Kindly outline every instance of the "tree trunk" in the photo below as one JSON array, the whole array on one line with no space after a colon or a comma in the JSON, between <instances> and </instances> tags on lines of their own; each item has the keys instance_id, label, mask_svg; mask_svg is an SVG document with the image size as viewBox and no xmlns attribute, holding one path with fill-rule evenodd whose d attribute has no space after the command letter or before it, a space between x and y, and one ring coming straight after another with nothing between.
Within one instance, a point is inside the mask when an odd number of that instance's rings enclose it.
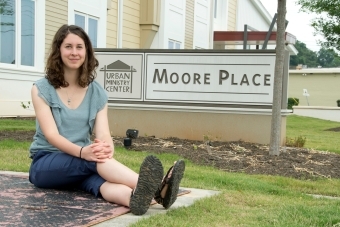
<instances>
[{"instance_id":1,"label":"tree trunk","mask_svg":"<svg viewBox=\"0 0 340 227\"><path fill-rule=\"evenodd\" d=\"M281 117L282 95L282 83L284 63L285 43L285 26L286 4L286 0L278 0L277 17L277 21L276 54L275 69L274 82L273 99L272 112L271 129L271 133L269 155L279 155L280 151L281 135Z\"/></svg>"}]
</instances>

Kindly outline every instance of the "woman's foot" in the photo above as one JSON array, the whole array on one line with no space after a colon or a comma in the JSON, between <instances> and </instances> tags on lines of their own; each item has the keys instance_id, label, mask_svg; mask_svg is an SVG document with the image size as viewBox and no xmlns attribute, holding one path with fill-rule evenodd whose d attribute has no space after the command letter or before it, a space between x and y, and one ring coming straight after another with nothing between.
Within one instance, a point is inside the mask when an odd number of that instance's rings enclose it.
<instances>
[{"instance_id":1,"label":"woman's foot","mask_svg":"<svg viewBox=\"0 0 340 227\"><path fill-rule=\"evenodd\" d=\"M162 164L159 159L151 155L146 157L141 165L140 170L139 176L136 188L133 190L130 201L130 209L133 214L138 215L142 215L146 213L150 206L150 204L158 188L159 184L163 177L163 168Z\"/></svg>"},{"instance_id":2,"label":"woman's foot","mask_svg":"<svg viewBox=\"0 0 340 227\"><path fill-rule=\"evenodd\" d=\"M159 204L162 204L165 209L167 209L176 201L180 183L183 177L185 169L185 162L182 160L178 160L168 171L157 191L154 198Z\"/></svg>"}]
</instances>

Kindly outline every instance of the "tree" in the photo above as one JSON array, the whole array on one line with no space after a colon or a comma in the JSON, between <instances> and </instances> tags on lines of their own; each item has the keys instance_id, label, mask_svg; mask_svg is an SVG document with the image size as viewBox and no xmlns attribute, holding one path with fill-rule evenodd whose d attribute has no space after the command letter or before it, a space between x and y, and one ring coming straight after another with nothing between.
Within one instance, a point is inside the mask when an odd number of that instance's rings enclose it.
<instances>
[{"instance_id":1,"label":"tree","mask_svg":"<svg viewBox=\"0 0 340 227\"><path fill-rule=\"evenodd\" d=\"M315 33L323 36L327 40L323 42L319 41L319 44L323 47L327 49L333 49L340 50L340 23L339 25L340 17L340 5L339 0L298 0L297 4L301 5L301 10L308 13L312 12L317 14L318 16L312 20L312 26L315 30Z\"/></svg>"},{"instance_id":2,"label":"tree","mask_svg":"<svg viewBox=\"0 0 340 227\"><path fill-rule=\"evenodd\" d=\"M294 46L298 50L298 54L290 57L290 66L297 66L298 64L307 65L307 67L311 68L312 67L316 67L319 65L318 61L317 52L315 52L307 48L305 43L301 42L297 40Z\"/></svg>"},{"instance_id":3,"label":"tree","mask_svg":"<svg viewBox=\"0 0 340 227\"><path fill-rule=\"evenodd\" d=\"M13 5L9 4L10 2L6 0L0 0L0 15L13 15L14 12Z\"/></svg>"},{"instance_id":4,"label":"tree","mask_svg":"<svg viewBox=\"0 0 340 227\"><path fill-rule=\"evenodd\" d=\"M270 144L269 155L279 155L280 144L281 140L281 111L282 89L282 82L284 65L285 49L285 26L286 18L285 20L286 10L286 0L278 0L277 15L277 29L276 48L276 52L274 84L272 115L271 126L271 131Z\"/></svg>"},{"instance_id":5,"label":"tree","mask_svg":"<svg viewBox=\"0 0 340 227\"><path fill-rule=\"evenodd\" d=\"M6 0L0 0L0 15L6 16L9 15L13 15L14 13L14 7L12 3ZM0 29L3 26L14 26L14 23L10 22L5 22L0 20ZM0 31L3 32L5 31ZM4 19L3 17L2 19Z\"/></svg>"},{"instance_id":6,"label":"tree","mask_svg":"<svg viewBox=\"0 0 340 227\"><path fill-rule=\"evenodd\" d=\"M330 49L321 48L318 53L318 61L320 66L325 67L339 67L340 65L340 58L336 52L334 50Z\"/></svg>"}]
</instances>

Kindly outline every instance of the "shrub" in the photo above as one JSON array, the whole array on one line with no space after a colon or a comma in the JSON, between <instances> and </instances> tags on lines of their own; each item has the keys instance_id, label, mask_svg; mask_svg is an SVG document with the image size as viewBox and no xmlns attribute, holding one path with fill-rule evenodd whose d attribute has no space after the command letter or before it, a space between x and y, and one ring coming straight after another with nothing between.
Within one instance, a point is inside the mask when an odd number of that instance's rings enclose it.
<instances>
[{"instance_id":1,"label":"shrub","mask_svg":"<svg viewBox=\"0 0 340 227\"><path fill-rule=\"evenodd\" d=\"M291 138L286 138L286 146L291 147L304 147L306 141L306 137L301 136L297 136L299 137L293 139Z\"/></svg>"},{"instance_id":2,"label":"shrub","mask_svg":"<svg viewBox=\"0 0 340 227\"><path fill-rule=\"evenodd\" d=\"M295 105L298 105L299 103L299 99L297 98L290 97L292 98L288 98L288 103L287 108L289 109L293 109L294 104Z\"/></svg>"}]
</instances>

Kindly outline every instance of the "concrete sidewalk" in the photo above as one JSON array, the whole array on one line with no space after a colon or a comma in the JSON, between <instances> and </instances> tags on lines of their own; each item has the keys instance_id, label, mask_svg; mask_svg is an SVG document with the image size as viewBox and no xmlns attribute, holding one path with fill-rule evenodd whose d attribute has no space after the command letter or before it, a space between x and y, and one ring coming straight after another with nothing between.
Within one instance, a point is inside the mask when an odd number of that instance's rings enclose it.
<instances>
[{"instance_id":1,"label":"concrete sidewalk","mask_svg":"<svg viewBox=\"0 0 340 227\"><path fill-rule=\"evenodd\" d=\"M161 205L157 204L151 206L147 213L141 216L137 216L130 213L125 214L121 216L111 219L96 225L93 226L98 227L109 227L113 226L118 227L125 227L138 221L144 218L148 218L152 216L153 215L159 214L163 214L167 212ZM192 205L195 201L203 198L212 196L217 194L221 192L218 191L206 190L191 188L182 188L192 191L188 194L186 194L178 197L176 201L169 209L169 210L174 209L181 207L186 207Z\"/></svg>"}]
</instances>

